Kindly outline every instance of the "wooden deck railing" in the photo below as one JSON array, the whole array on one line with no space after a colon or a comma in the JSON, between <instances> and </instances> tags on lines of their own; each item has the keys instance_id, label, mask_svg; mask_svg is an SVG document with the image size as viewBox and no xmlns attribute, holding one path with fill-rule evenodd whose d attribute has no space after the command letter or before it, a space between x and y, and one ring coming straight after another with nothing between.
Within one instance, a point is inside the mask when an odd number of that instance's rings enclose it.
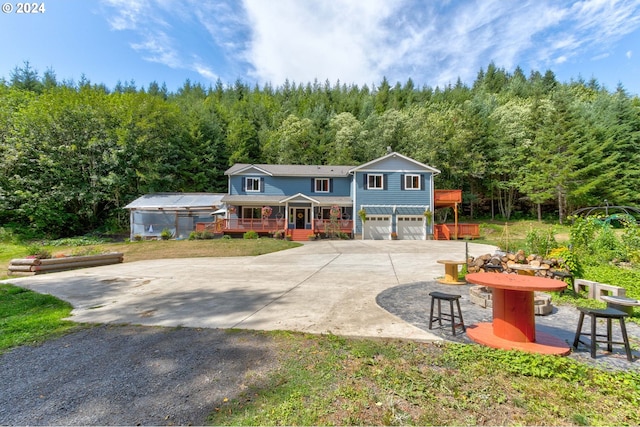
<instances>
[{"instance_id":1,"label":"wooden deck railing","mask_svg":"<svg viewBox=\"0 0 640 427\"><path fill-rule=\"evenodd\" d=\"M457 238L459 239L466 238L480 238L479 224L463 223L458 223L457 234L455 224L434 224L434 238L437 240L449 240Z\"/></svg>"},{"instance_id":2,"label":"wooden deck railing","mask_svg":"<svg viewBox=\"0 0 640 427\"><path fill-rule=\"evenodd\" d=\"M437 207L440 205L445 205L453 203L462 203L462 190L434 190L434 198L435 206Z\"/></svg>"}]
</instances>

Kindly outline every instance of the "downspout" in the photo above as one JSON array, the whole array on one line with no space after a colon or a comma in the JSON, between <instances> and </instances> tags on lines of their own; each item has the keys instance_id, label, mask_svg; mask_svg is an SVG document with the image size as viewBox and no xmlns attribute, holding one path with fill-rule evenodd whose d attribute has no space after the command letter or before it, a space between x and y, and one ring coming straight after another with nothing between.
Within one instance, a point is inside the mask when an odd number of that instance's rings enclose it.
<instances>
[{"instance_id":1,"label":"downspout","mask_svg":"<svg viewBox=\"0 0 640 427\"><path fill-rule=\"evenodd\" d=\"M130 209L130 240L133 241L134 241L134 209Z\"/></svg>"},{"instance_id":2,"label":"downspout","mask_svg":"<svg viewBox=\"0 0 640 427\"><path fill-rule=\"evenodd\" d=\"M352 211L353 209L352 215L354 219L352 229L353 236L355 237L357 230L357 223L358 219L357 210L357 172L354 172L352 176L351 190L352 198ZM363 237L364 232L361 236Z\"/></svg>"}]
</instances>

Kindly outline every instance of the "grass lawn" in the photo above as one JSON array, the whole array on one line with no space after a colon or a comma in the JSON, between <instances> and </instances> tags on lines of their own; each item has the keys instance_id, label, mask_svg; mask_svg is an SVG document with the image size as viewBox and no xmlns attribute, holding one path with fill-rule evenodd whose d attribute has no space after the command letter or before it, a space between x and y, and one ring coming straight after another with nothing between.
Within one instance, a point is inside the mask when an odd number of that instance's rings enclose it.
<instances>
[{"instance_id":1,"label":"grass lawn","mask_svg":"<svg viewBox=\"0 0 640 427\"><path fill-rule=\"evenodd\" d=\"M218 257L255 256L299 246L299 243L288 241L265 238L256 240L246 239L178 240L109 243L93 245L89 248L98 252L124 252L124 262L131 262L143 260L200 257ZM7 278L6 274L7 268L11 259L23 257L28 255L27 246L11 244L0 244L0 278ZM43 246L53 254L73 254L81 250L88 250L88 247L58 246Z\"/></svg>"}]
</instances>

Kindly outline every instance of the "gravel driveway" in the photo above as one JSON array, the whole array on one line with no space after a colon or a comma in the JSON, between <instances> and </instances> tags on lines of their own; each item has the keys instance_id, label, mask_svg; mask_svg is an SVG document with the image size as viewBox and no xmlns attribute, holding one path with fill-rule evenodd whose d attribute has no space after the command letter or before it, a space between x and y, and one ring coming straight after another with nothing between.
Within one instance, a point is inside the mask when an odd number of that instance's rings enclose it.
<instances>
[{"instance_id":1,"label":"gravel driveway","mask_svg":"<svg viewBox=\"0 0 640 427\"><path fill-rule=\"evenodd\" d=\"M249 332L227 332L217 329L140 327L132 326L97 326L47 342L40 346L25 346L17 348L0 356L0 425L203 425L209 414L226 398L233 398L246 387L246 383L256 384L267 373L277 367L278 359L275 347L270 338Z\"/></svg>"}]
</instances>

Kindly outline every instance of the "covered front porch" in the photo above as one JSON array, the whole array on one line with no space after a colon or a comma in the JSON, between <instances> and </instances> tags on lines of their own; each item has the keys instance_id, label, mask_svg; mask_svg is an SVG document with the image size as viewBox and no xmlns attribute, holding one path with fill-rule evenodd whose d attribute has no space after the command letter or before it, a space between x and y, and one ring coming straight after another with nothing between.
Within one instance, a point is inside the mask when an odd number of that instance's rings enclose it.
<instances>
[{"instance_id":1,"label":"covered front porch","mask_svg":"<svg viewBox=\"0 0 640 427\"><path fill-rule=\"evenodd\" d=\"M351 199L347 197L311 197L301 193L290 197L266 196L261 197L247 196L228 196L224 198L227 205L227 215L214 223L206 226L209 230L213 226L215 232L232 235L242 234L251 230L263 235L275 235L292 236L294 240L307 240L308 236L313 234L322 237L336 237L342 233L351 236L353 235L353 211Z\"/></svg>"}]
</instances>

